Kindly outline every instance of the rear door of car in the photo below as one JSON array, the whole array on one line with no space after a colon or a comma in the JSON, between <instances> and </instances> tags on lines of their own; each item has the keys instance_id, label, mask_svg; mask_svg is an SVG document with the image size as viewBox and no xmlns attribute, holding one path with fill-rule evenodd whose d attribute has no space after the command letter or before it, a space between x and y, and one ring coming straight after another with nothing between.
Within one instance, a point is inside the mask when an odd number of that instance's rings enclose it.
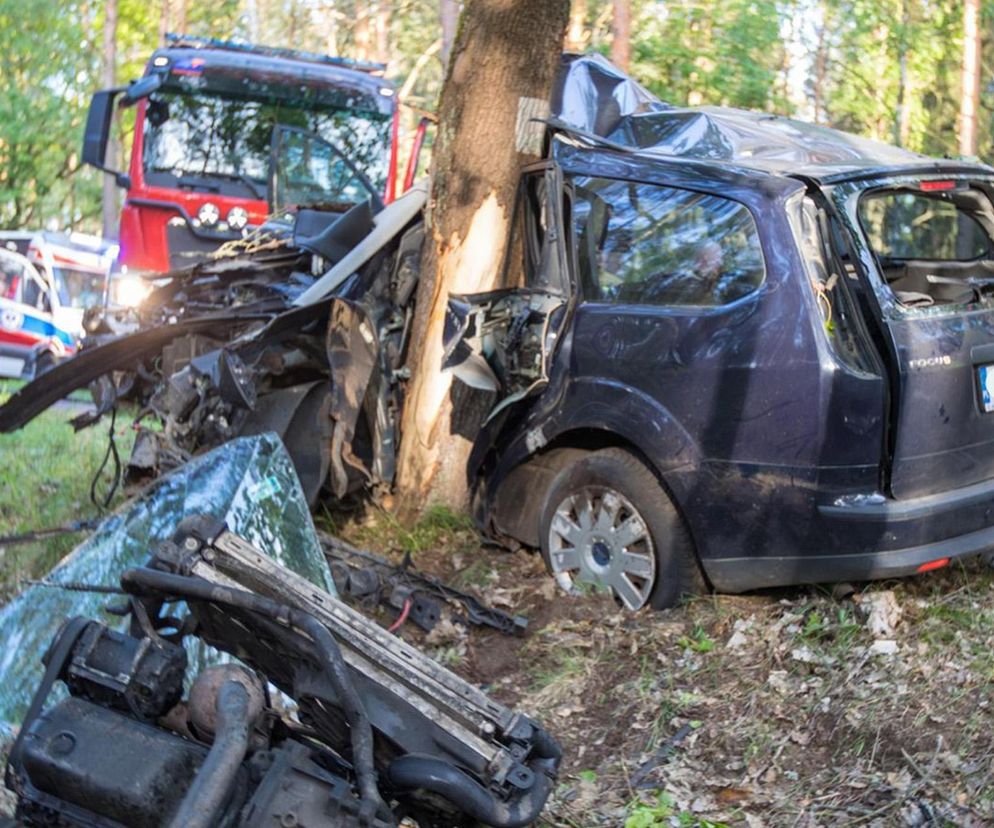
<instances>
[{"instance_id":1,"label":"rear door of car","mask_svg":"<svg viewBox=\"0 0 994 828\"><path fill-rule=\"evenodd\" d=\"M904 178L836 188L836 203L843 205L863 258L891 366L891 402L889 456L884 480L898 500L928 495L994 479L994 208L990 196L992 181L931 177L924 179Z\"/></svg>"}]
</instances>

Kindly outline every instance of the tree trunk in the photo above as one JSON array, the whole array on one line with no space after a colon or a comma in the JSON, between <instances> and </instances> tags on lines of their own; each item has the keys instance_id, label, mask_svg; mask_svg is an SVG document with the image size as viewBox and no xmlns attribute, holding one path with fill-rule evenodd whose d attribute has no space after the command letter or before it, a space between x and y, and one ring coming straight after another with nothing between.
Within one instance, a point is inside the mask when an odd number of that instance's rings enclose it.
<instances>
[{"instance_id":1,"label":"tree trunk","mask_svg":"<svg viewBox=\"0 0 994 828\"><path fill-rule=\"evenodd\" d=\"M114 87L116 80L116 52L118 13L118 0L106 0L103 30L102 83L105 88ZM118 192L116 183L113 177L103 173L102 206L102 219L103 237L110 239L116 238L118 233ZM117 144L112 135L107 151L106 163L109 168L116 169L117 163Z\"/></svg>"},{"instance_id":2,"label":"tree trunk","mask_svg":"<svg viewBox=\"0 0 994 828\"><path fill-rule=\"evenodd\" d=\"M825 103L825 86L827 74L828 48L826 40L826 30L829 23L823 18L820 22L818 29L817 43L814 62L814 77L812 86L813 102L813 119L815 124L820 124L826 121Z\"/></svg>"},{"instance_id":3,"label":"tree trunk","mask_svg":"<svg viewBox=\"0 0 994 828\"><path fill-rule=\"evenodd\" d=\"M371 36L371 11L367 3L360 6L357 2L356 11L356 18L354 30L354 41L355 59L359 61L370 61L372 43Z\"/></svg>"},{"instance_id":4,"label":"tree trunk","mask_svg":"<svg viewBox=\"0 0 994 828\"><path fill-rule=\"evenodd\" d=\"M540 153L541 129L529 120L547 115L549 95L558 67L569 11L569 0L466 0L439 106L439 126L432 161L432 190L427 214L428 232L422 260L417 309L409 361L412 371L403 413L397 482L400 509L409 514L427 503L442 503L458 508L467 503L466 463L481 411L453 405L453 396L465 398L463 385L453 387L450 375L441 372L443 322L449 294L482 292L497 287L520 168Z\"/></svg>"},{"instance_id":5,"label":"tree trunk","mask_svg":"<svg viewBox=\"0 0 994 828\"><path fill-rule=\"evenodd\" d=\"M980 77L981 73L980 54L981 39L979 21L980 0L964 0L964 34L962 76L962 95L960 117L959 150L962 156L976 156L978 148L978 114L980 99Z\"/></svg>"},{"instance_id":6,"label":"tree trunk","mask_svg":"<svg viewBox=\"0 0 994 828\"><path fill-rule=\"evenodd\" d=\"M613 0L613 11L611 59L614 64L626 72L630 70L631 8L631 0Z\"/></svg>"},{"instance_id":7,"label":"tree trunk","mask_svg":"<svg viewBox=\"0 0 994 828\"><path fill-rule=\"evenodd\" d=\"M324 13L323 17L326 32L325 45L325 50L327 55L336 56L340 55L338 39L338 19L339 13L335 5L334 0L330 0L323 8Z\"/></svg>"},{"instance_id":8,"label":"tree trunk","mask_svg":"<svg viewBox=\"0 0 994 828\"><path fill-rule=\"evenodd\" d=\"M260 26L260 18L258 4L258 0L246 0L245 13L247 21L248 35L250 43L256 44L259 42Z\"/></svg>"},{"instance_id":9,"label":"tree trunk","mask_svg":"<svg viewBox=\"0 0 994 828\"><path fill-rule=\"evenodd\" d=\"M166 34L170 32L170 0L161 0L160 11L159 40L159 45L164 46L166 42Z\"/></svg>"},{"instance_id":10,"label":"tree trunk","mask_svg":"<svg viewBox=\"0 0 994 828\"><path fill-rule=\"evenodd\" d=\"M376 12L376 61L385 64L389 64L391 56L390 52L391 0L378 0Z\"/></svg>"},{"instance_id":11,"label":"tree trunk","mask_svg":"<svg viewBox=\"0 0 994 828\"><path fill-rule=\"evenodd\" d=\"M440 0L440 20L442 32L442 51L441 58L443 66L447 67L457 31L459 16L459 0Z\"/></svg>"},{"instance_id":12,"label":"tree trunk","mask_svg":"<svg viewBox=\"0 0 994 828\"><path fill-rule=\"evenodd\" d=\"M901 25L898 31L898 85L893 138L893 142L898 146L906 147L910 137L910 109L909 102L911 98L909 63L910 15L908 0L902 0L901 7Z\"/></svg>"}]
</instances>

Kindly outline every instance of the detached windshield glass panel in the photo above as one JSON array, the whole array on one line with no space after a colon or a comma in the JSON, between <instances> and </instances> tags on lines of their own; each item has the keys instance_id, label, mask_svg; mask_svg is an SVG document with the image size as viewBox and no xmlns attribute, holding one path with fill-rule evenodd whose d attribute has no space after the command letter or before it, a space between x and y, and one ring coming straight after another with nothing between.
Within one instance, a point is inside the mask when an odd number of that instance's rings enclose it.
<instances>
[{"instance_id":1,"label":"detached windshield glass panel","mask_svg":"<svg viewBox=\"0 0 994 828\"><path fill-rule=\"evenodd\" d=\"M964 304L989 298L994 287L994 242L994 208L986 193L977 188L954 182L924 182L947 189L929 192L901 189L878 190L864 195L859 206L859 218L870 246L876 257L884 280L899 302L910 308L949 304Z\"/></svg>"},{"instance_id":2,"label":"detached windshield glass panel","mask_svg":"<svg viewBox=\"0 0 994 828\"><path fill-rule=\"evenodd\" d=\"M148 103L143 153L143 166L147 183L160 186L210 190L229 195L263 200L267 198L273 131L276 125L292 126L313 133L338 148L380 189L385 184L388 162L389 120L386 115L356 110L307 108L286 103L265 102L210 93L158 92Z\"/></svg>"}]
</instances>

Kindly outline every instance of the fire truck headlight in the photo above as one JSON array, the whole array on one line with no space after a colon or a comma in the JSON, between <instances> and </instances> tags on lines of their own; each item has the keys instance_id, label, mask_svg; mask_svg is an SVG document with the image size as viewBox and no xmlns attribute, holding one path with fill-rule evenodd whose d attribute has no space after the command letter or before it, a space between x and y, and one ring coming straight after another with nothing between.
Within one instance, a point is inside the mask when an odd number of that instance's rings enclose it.
<instances>
[{"instance_id":1,"label":"fire truck headlight","mask_svg":"<svg viewBox=\"0 0 994 828\"><path fill-rule=\"evenodd\" d=\"M148 294L149 289L147 285L141 278L133 276L127 276L121 278L117 286L116 296L117 302L121 305L134 308L139 306Z\"/></svg>"},{"instance_id":2,"label":"fire truck headlight","mask_svg":"<svg viewBox=\"0 0 994 828\"><path fill-rule=\"evenodd\" d=\"M226 221L230 228L234 230L241 230L247 225L249 217L247 210L243 207L235 206L229 212Z\"/></svg>"},{"instance_id":3,"label":"fire truck headlight","mask_svg":"<svg viewBox=\"0 0 994 828\"><path fill-rule=\"evenodd\" d=\"M210 202L205 202L199 209L197 217L202 226L209 227L214 226L218 221L220 217L220 211L217 205Z\"/></svg>"}]
</instances>

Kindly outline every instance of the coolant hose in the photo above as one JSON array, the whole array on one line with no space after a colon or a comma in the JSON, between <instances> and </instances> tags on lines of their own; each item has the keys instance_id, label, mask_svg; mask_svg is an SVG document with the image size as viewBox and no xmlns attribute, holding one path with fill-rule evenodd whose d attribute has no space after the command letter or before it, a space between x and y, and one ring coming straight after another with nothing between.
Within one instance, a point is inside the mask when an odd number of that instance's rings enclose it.
<instances>
[{"instance_id":1,"label":"coolant hose","mask_svg":"<svg viewBox=\"0 0 994 828\"><path fill-rule=\"evenodd\" d=\"M248 749L250 724L249 694L239 681L228 680L219 688L216 705L216 729L213 743L204 762L170 823L168 828L210 828L218 823L218 814L228 798Z\"/></svg>"},{"instance_id":2,"label":"coolant hose","mask_svg":"<svg viewBox=\"0 0 994 828\"><path fill-rule=\"evenodd\" d=\"M429 756L409 754L395 760L390 764L387 774L390 783L399 789L408 790L422 789L444 797L473 819L493 828L523 828L536 821L551 791L558 758L539 759L528 764L536 771L532 788L513 801L502 802L469 775L451 763Z\"/></svg>"}]
</instances>

